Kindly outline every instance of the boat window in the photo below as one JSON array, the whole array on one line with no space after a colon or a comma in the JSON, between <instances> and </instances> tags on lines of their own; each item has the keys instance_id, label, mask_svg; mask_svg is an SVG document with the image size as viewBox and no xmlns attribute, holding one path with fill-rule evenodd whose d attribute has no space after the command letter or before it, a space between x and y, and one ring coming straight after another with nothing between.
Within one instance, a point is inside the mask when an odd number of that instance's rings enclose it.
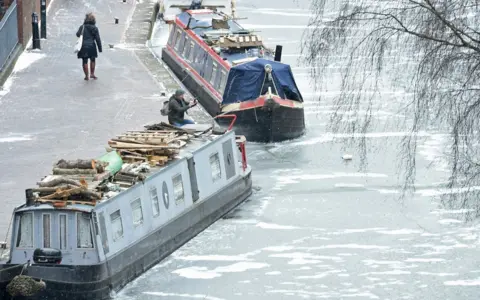
<instances>
[{"instance_id":1,"label":"boat window","mask_svg":"<svg viewBox=\"0 0 480 300\"><path fill-rule=\"evenodd\" d=\"M77 248L93 248L93 241L91 224L90 215L85 213L77 213Z\"/></svg>"},{"instance_id":2,"label":"boat window","mask_svg":"<svg viewBox=\"0 0 480 300\"><path fill-rule=\"evenodd\" d=\"M190 51L188 59L189 61L193 62L194 56L194 47L195 45L193 41L191 41L190 44Z\"/></svg>"},{"instance_id":3,"label":"boat window","mask_svg":"<svg viewBox=\"0 0 480 300\"><path fill-rule=\"evenodd\" d=\"M174 195L176 204L177 204L184 201L184 190L182 178L181 174L179 174L173 177L173 179Z\"/></svg>"},{"instance_id":4,"label":"boat window","mask_svg":"<svg viewBox=\"0 0 480 300\"><path fill-rule=\"evenodd\" d=\"M133 224L135 227L141 225L143 222L143 214L142 210L141 199L139 198L131 202L131 206L133 217Z\"/></svg>"},{"instance_id":5,"label":"boat window","mask_svg":"<svg viewBox=\"0 0 480 300\"><path fill-rule=\"evenodd\" d=\"M67 248L67 216L64 214L60 214L59 217L59 244L60 250L63 250Z\"/></svg>"},{"instance_id":6,"label":"boat window","mask_svg":"<svg viewBox=\"0 0 480 300\"><path fill-rule=\"evenodd\" d=\"M189 55L190 47L188 45L188 41L189 39L187 34L185 34L183 48L182 56L186 59L187 59Z\"/></svg>"},{"instance_id":7,"label":"boat window","mask_svg":"<svg viewBox=\"0 0 480 300\"><path fill-rule=\"evenodd\" d=\"M223 93L225 88L227 76L227 74L223 69L221 72L220 84L219 89L221 93L222 95Z\"/></svg>"},{"instance_id":8,"label":"boat window","mask_svg":"<svg viewBox=\"0 0 480 300\"><path fill-rule=\"evenodd\" d=\"M173 43L174 45L173 41L175 41L176 35L176 25L173 25L171 29L171 30L168 42L168 43L171 47Z\"/></svg>"},{"instance_id":9,"label":"boat window","mask_svg":"<svg viewBox=\"0 0 480 300\"><path fill-rule=\"evenodd\" d=\"M153 186L150 190L151 200L152 200L153 216L155 217L159 215L160 211L159 202L158 198L157 189L154 187Z\"/></svg>"},{"instance_id":10,"label":"boat window","mask_svg":"<svg viewBox=\"0 0 480 300\"><path fill-rule=\"evenodd\" d=\"M42 214L43 242L43 248L50 248L51 246L51 218L50 214Z\"/></svg>"},{"instance_id":11,"label":"boat window","mask_svg":"<svg viewBox=\"0 0 480 300\"><path fill-rule=\"evenodd\" d=\"M213 63L212 71L211 76L210 83L213 85L211 86L215 86L215 82L217 70L217 64L215 63Z\"/></svg>"},{"instance_id":12,"label":"boat window","mask_svg":"<svg viewBox=\"0 0 480 300\"><path fill-rule=\"evenodd\" d=\"M182 31L179 29L178 28L175 39L175 44L174 48L177 52L179 49L180 43L182 39Z\"/></svg>"},{"instance_id":13,"label":"boat window","mask_svg":"<svg viewBox=\"0 0 480 300\"><path fill-rule=\"evenodd\" d=\"M16 247L21 248L33 248L33 214L31 213L24 213L20 215L20 216L18 232L17 239Z\"/></svg>"},{"instance_id":14,"label":"boat window","mask_svg":"<svg viewBox=\"0 0 480 300\"><path fill-rule=\"evenodd\" d=\"M99 218L100 228L102 243L103 249L105 254L107 254L109 251L109 245L107 235L107 231L105 221L104 213L102 211L98 216Z\"/></svg>"},{"instance_id":15,"label":"boat window","mask_svg":"<svg viewBox=\"0 0 480 300\"><path fill-rule=\"evenodd\" d=\"M204 51L200 46L197 51L197 55L195 60L195 64L196 63L200 64L202 61L202 56L204 55Z\"/></svg>"},{"instance_id":16,"label":"boat window","mask_svg":"<svg viewBox=\"0 0 480 300\"><path fill-rule=\"evenodd\" d=\"M218 153L216 153L210 156L210 163L211 169L212 179L214 182L221 178L221 166Z\"/></svg>"},{"instance_id":17,"label":"boat window","mask_svg":"<svg viewBox=\"0 0 480 300\"><path fill-rule=\"evenodd\" d=\"M212 61L210 56L207 56L203 69L203 75L204 79L208 82L210 82L210 79L212 75Z\"/></svg>"},{"instance_id":18,"label":"boat window","mask_svg":"<svg viewBox=\"0 0 480 300\"><path fill-rule=\"evenodd\" d=\"M119 239L123 237L123 226L121 217L120 210L118 210L113 213L110 216L112 227L113 237L113 241L117 241Z\"/></svg>"}]
</instances>

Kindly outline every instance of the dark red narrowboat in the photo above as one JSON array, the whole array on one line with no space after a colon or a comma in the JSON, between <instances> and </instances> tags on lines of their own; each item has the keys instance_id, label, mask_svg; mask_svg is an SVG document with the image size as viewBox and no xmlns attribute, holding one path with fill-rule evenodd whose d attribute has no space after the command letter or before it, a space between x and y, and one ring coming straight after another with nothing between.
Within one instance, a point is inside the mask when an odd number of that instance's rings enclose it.
<instances>
[{"instance_id":1,"label":"dark red narrowboat","mask_svg":"<svg viewBox=\"0 0 480 300\"><path fill-rule=\"evenodd\" d=\"M302 96L297 86L290 66L281 62L281 46L277 46L275 51L269 49L264 45L261 37L253 32L242 27L234 16L218 11L216 5L208 5L207 0L201 1L196 0L189 5L171 5L181 10L169 21L161 11L161 15L170 26L170 32L167 45L162 49L162 59L194 97L198 100L211 116L215 117L219 125L226 127L232 122L232 115L236 118L233 129L237 134L244 135L249 141L262 142L277 142L299 137L305 133L304 107Z\"/></svg>"}]
</instances>

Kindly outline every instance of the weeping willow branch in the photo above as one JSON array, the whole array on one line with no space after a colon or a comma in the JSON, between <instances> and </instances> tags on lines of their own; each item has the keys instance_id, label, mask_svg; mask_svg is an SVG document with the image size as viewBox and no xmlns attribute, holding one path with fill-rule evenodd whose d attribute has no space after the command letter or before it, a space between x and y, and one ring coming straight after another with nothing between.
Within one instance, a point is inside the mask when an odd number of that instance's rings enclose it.
<instances>
[{"instance_id":1,"label":"weeping willow branch","mask_svg":"<svg viewBox=\"0 0 480 300\"><path fill-rule=\"evenodd\" d=\"M472 192L469 188L480 184L480 160L478 132L480 116L480 22L479 5L476 0L382 0L378 1L364 0L342 0L338 1L312 0L313 16L303 37L302 54L305 63L313 67L311 73L317 89L325 87L329 78L324 76L333 65L341 73L339 86L340 91L334 102L335 109L330 119L330 128L335 132L342 131L357 134L366 134L372 127L372 112L382 97L380 87L384 86L409 92L402 101L396 104L405 117L401 122L411 134L405 136L401 142L400 153L400 167L404 193L414 191L419 141L418 133L432 129L448 133L449 189L461 188L466 192L452 193L448 197L449 203L464 208L480 209L479 193ZM356 141L360 147L366 147L365 140Z\"/></svg>"}]
</instances>

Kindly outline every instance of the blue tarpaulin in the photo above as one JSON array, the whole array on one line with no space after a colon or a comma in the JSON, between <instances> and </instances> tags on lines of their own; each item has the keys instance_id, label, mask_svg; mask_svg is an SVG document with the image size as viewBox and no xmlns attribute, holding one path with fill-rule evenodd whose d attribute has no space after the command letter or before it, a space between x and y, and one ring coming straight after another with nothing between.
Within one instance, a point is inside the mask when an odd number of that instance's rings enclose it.
<instances>
[{"instance_id":1,"label":"blue tarpaulin","mask_svg":"<svg viewBox=\"0 0 480 300\"><path fill-rule=\"evenodd\" d=\"M301 94L296 85L290 66L279 62L259 58L253 61L238 65L231 68L228 77L223 97L222 104L228 104L246 101L255 99L260 96L261 90L266 75L265 66L268 64L272 66L272 73L275 85L281 98L304 102Z\"/></svg>"}]
</instances>

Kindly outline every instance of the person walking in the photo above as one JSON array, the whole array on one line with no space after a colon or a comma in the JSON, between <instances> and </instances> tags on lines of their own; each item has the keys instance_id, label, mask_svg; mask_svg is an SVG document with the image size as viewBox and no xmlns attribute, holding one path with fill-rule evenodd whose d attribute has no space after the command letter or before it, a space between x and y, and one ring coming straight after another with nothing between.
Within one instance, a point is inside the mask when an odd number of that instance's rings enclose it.
<instances>
[{"instance_id":1,"label":"person walking","mask_svg":"<svg viewBox=\"0 0 480 300\"><path fill-rule=\"evenodd\" d=\"M80 50L77 54L77 59L82 59L82 63L83 69L85 76L84 80L89 80L89 77L91 78L96 80L95 71L96 59L98 56L97 49L98 47L98 52L102 53L102 44L100 36L99 31L96 25L96 19L93 13L87 13L84 22L79 28L76 34L77 38L83 35L83 39L82 46ZM90 77L89 75L88 60L90 60Z\"/></svg>"},{"instance_id":2,"label":"person walking","mask_svg":"<svg viewBox=\"0 0 480 300\"><path fill-rule=\"evenodd\" d=\"M181 127L187 124L196 124L192 120L186 119L184 117L185 112L189 109L197 104L197 100L192 101L188 103L184 98L185 91L179 89L169 98L168 120L170 124L177 127Z\"/></svg>"}]
</instances>

